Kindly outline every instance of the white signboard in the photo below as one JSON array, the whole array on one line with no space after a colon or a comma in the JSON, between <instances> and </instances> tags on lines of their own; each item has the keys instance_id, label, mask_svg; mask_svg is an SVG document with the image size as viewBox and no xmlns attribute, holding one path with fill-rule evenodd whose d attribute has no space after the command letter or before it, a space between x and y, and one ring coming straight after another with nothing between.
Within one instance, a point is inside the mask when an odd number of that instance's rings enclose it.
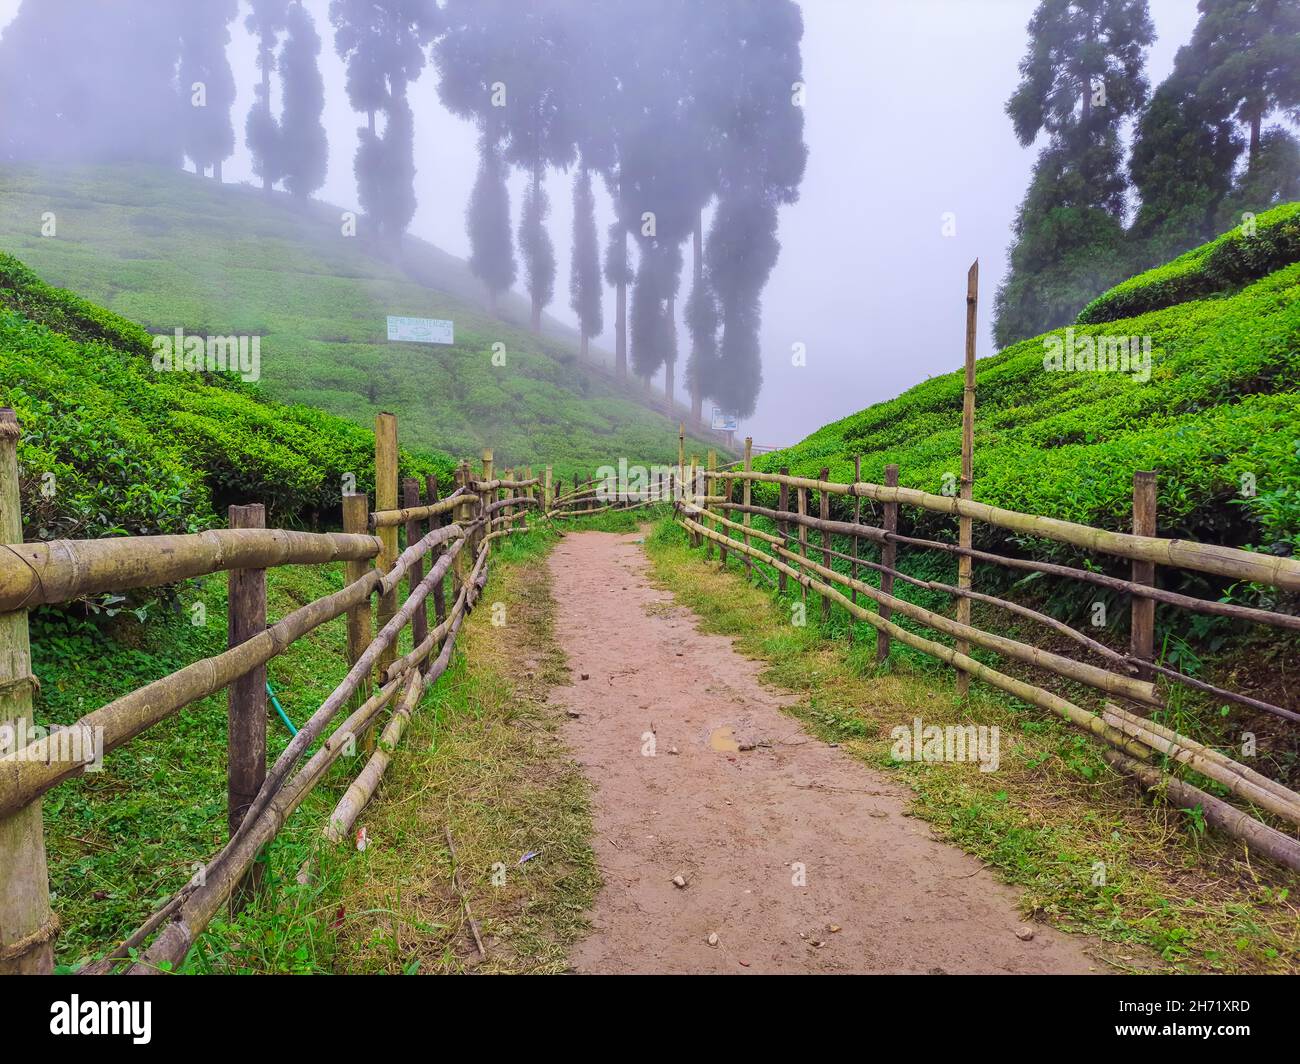
<instances>
[{"instance_id":1,"label":"white signboard","mask_svg":"<svg viewBox=\"0 0 1300 1064\"><path fill-rule=\"evenodd\" d=\"M733 432L738 430L738 418L733 414L727 414L717 407L713 407L711 422L711 429L714 431L728 431Z\"/></svg>"},{"instance_id":2,"label":"white signboard","mask_svg":"<svg viewBox=\"0 0 1300 1064\"><path fill-rule=\"evenodd\" d=\"M454 323L449 320L430 319L407 317L387 316L387 336L389 341L450 345L454 344Z\"/></svg>"}]
</instances>

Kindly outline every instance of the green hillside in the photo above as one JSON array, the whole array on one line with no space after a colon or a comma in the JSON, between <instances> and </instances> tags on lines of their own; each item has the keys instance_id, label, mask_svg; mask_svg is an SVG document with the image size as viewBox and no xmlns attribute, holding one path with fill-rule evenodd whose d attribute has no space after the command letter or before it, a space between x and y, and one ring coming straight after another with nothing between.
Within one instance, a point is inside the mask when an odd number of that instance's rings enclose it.
<instances>
[{"instance_id":1,"label":"green hillside","mask_svg":"<svg viewBox=\"0 0 1300 1064\"><path fill-rule=\"evenodd\" d=\"M1287 204L1259 216L1253 238L1232 234L1118 287L1095 302L1069 333L1077 347L1084 338L1150 337L1151 378L1144 383L1134 373L1045 370L1044 355L1067 338L1065 329L1022 342L978 362L974 470L976 499L1005 507L1118 529L1130 521L1132 471L1158 469L1161 533L1292 552L1300 551L1300 204ZM902 485L940 493L946 475L960 473L962 372L927 380L899 396L821 428L799 444L755 461L766 472L788 465L794 474L811 475L829 465L832 479L851 480L853 456L862 455L862 479L880 483L887 464L898 463ZM1120 306L1143 307L1142 314L1106 320ZM1243 495L1244 475L1254 476L1257 495Z\"/></svg>"},{"instance_id":2,"label":"green hillside","mask_svg":"<svg viewBox=\"0 0 1300 1064\"><path fill-rule=\"evenodd\" d=\"M138 323L151 334L261 335L261 386L271 398L313 407L368 427L380 409L397 413L405 445L465 457L490 444L502 465L554 463L558 472L587 471L622 455L637 460L666 460L676 455L676 425L651 407L639 384L619 384L603 367L580 363L570 336L554 323L544 338L488 315L478 302L479 288L462 261L409 238L398 262L360 237L344 237L340 209L205 180L181 172L123 166L56 169L0 169L0 250L18 257L44 279ZM453 319L457 335L454 347L388 343L385 320L389 314ZM523 321L527 311L517 296L503 303L504 316ZM45 213L53 213L56 236L41 236ZM505 367L491 364L495 343L504 344Z\"/></svg>"},{"instance_id":3,"label":"green hillside","mask_svg":"<svg viewBox=\"0 0 1300 1064\"><path fill-rule=\"evenodd\" d=\"M0 254L0 398L16 410L23 432L19 452L26 539L191 532L213 525L225 502L258 499L268 504L274 522L303 522L338 511L345 475L355 475L358 489L373 493L373 433L342 418L265 398L257 387L223 374L154 373L151 337L136 325L71 294L48 286L14 258ZM405 451L402 457L403 473L451 475L452 463L446 456Z\"/></svg>"}]
</instances>

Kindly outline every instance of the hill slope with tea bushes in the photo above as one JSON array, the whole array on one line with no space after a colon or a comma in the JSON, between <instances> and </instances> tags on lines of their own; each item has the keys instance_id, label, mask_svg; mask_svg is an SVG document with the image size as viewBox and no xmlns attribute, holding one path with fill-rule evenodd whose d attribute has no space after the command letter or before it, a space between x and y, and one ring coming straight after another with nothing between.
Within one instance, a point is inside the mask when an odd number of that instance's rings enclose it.
<instances>
[{"instance_id":1,"label":"hill slope with tea bushes","mask_svg":"<svg viewBox=\"0 0 1300 1064\"><path fill-rule=\"evenodd\" d=\"M16 411L23 433L19 448L26 540L193 532L222 522L217 515L227 501L257 499L267 503L272 522L303 523L338 510L346 473L356 476L358 490L373 492L373 433L344 419L303 406L274 402L256 387L224 374L154 373L152 338L139 326L45 283L16 259L0 253L0 397ZM452 461L447 455L403 451L403 473L451 475Z\"/></svg>"},{"instance_id":2,"label":"hill slope with tea bushes","mask_svg":"<svg viewBox=\"0 0 1300 1064\"><path fill-rule=\"evenodd\" d=\"M1300 204L1287 204L1259 216L1255 236L1235 232L1125 283L1090 304L1070 333L1077 346L1082 337L1151 337L1152 367L1148 383L1117 372L1049 372L1044 369L1045 341L1065 330L1024 341L978 362L974 470L976 499L1004 507L1122 530L1131 520L1131 477L1136 469L1158 469L1160 533L1289 553L1300 551ZM854 455L862 456L862 479L882 483L886 464L899 464L901 485L941 493L946 474L959 475L963 376L960 371L927 380L899 396L824 427L793 447L761 457L755 467L770 472L787 465L795 475L813 476L826 465L833 480L851 481ZM947 528L951 519L904 510L902 519ZM997 534L977 526L977 538ZM1253 478L1255 495L1242 492Z\"/></svg>"},{"instance_id":3,"label":"hill slope with tea bushes","mask_svg":"<svg viewBox=\"0 0 1300 1064\"><path fill-rule=\"evenodd\" d=\"M344 236L341 209L236 185L220 185L183 172L126 165L64 168L0 167L0 251L16 256L44 279L137 323L150 334L257 335L261 338L261 389L272 399L309 406L369 428L381 409L398 414L402 442L417 449L477 458L483 446L492 446L500 466L555 464L557 473L587 472L619 455L642 461L668 461L677 455L676 423L648 406L640 383L620 384L598 366L580 362L572 332L551 321L542 337L512 322L527 322L528 309L515 294L502 299L502 319L486 313L481 287L461 260L409 236L399 255L360 236ZM447 346L387 342L387 315L453 319L456 344ZM492 364L495 344L505 359L505 366ZM54 236L41 235L47 220L52 220Z\"/></svg>"}]
</instances>

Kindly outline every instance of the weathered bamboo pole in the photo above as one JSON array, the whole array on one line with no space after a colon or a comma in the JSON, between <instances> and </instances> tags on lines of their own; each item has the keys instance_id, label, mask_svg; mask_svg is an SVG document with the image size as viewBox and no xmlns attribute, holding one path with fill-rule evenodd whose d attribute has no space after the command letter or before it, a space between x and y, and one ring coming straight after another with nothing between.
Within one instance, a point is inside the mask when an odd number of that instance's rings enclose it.
<instances>
[{"instance_id":1,"label":"weathered bamboo pole","mask_svg":"<svg viewBox=\"0 0 1300 1064\"><path fill-rule=\"evenodd\" d=\"M1272 585L1283 590L1300 590L1300 560L1189 541L1142 537L1095 528L1049 517L1024 514L970 500L931 494L915 489L860 483L851 485L829 484L809 479L756 472L731 474L758 482L775 483L815 490L827 490L835 494L866 497L883 503L896 502L954 516L969 516L984 523L1110 555Z\"/></svg>"},{"instance_id":2,"label":"weathered bamboo pole","mask_svg":"<svg viewBox=\"0 0 1300 1064\"><path fill-rule=\"evenodd\" d=\"M808 541L807 524L800 520L797 533L799 557L806 562L808 555ZM796 488L796 503L798 515L802 518L808 518L808 488ZM806 603L807 593L806 585L800 584L800 591L801 597Z\"/></svg>"},{"instance_id":3,"label":"weathered bamboo pole","mask_svg":"<svg viewBox=\"0 0 1300 1064\"><path fill-rule=\"evenodd\" d=\"M820 535L821 543L823 550L823 565L829 569L832 564L831 554L832 550L832 543L831 534L823 529ZM822 491L819 495L819 512L821 520L826 521L830 520L830 497L828 493ZM830 616L830 601L824 594L821 598L821 621L823 625L828 623ZM829 478L829 467L822 467L820 479L825 480Z\"/></svg>"},{"instance_id":4,"label":"weathered bamboo pole","mask_svg":"<svg viewBox=\"0 0 1300 1064\"><path fill-rule=\"evenodd\" d=\"M0 813L0 975L49 974L53 971L53 943L59 925L50 908L41 801L34 801L26 807ZM19 609L0 613L0 726L16 746L19 734L33 723L33 696L36 682L32 674L27 610ZM0 407L0 544L22 544L22 517L17 452L20 430L14 410Z\"/></svg>"},{"instance_id":5,"label":"weathered bamboo pole","mask_svg":"<svg viewBox=\"0 0 1300 1064\"><path fill-rule=\"evenodd\" d=\"M977 259L968 272L964 386L963 400L961 474L959 493L961 499L967 501L973 499L973 459L976 376L975 363L979 265ZM973 563L969 554L958 555L958 587L964 590L971 589ZM959 519L959 547L969 549L973 546L972 519L962 515ZM970 599L963 596L958 598L956 604L957 621L964 624L970 624ZM955 679L958 698L966 698L969 688L969 676L959 671ZM969 645L959 640L957 646L958 653L969 654Z\"/></svg>"},{"instance_id":6,"label":"weathered bamboo pole","mask_svg":"<svg viewBox=\"0 0 1300 1064\"><path fill-rule=\"evenodd\" d=\"M746 473L752 470L752 437L746 436L743 454L743 469ZM751 501L752 483L745 479L742 483L742 503L748 505ZM753 567L752 559L746 555L744 561L747 580L752 575ZM751 522L747 513L743 518L743 524L749 528ZM729 479L727 497L730 502L732 483ZM747 533L744 537L744 542L748 545L749 541Z\"/></svg>"},{"instance_id":7,"label":"weathered bamboo pole","mask_svg":"<svg viewBox=\"0 0 1300 1064\"><path fill-rule=\"evenodd\" d=\"M707 453L707 467L710 473L715 473L717 466L717 455L716 450L711 448ZM714 554L714 546L712 541L708 541L705 546L705 554L706 560L711 560ZM707 502L704 506L705 515L709 514ZM707 526L707 516L705 522Z\"/></svg>"},{"instance_id":8,"label":"weathered bamboo pole","mask_svg":"<svg viewBox=\"0 0 1300 1064\"><path fill-rule=\"evenodd\" d=\"M354 665L369 644L373 629L373 611L368 592L365 598L347 611L347 651L349 668ZM366 528L369 505L367 496L363 494L348 494L343 497L343 522L345 531L361 533ZM345 563L345 581L349 586L365 579L372 570L369 559L355 559ZM358 705L368 697L370 687L368 683L358 692Z\"/></svg>"},{"instance_id":9,"label":"weathered bamboo pole","mask_svg":"<svg viewBox=\"0 0 1300 1064\"><path fill-rule=\"evenodd\" d=\"M945 593L954 596L966 596L1037 622L1068 638L1131 673L1136 674L1136 668L1128 657L1112 649L1058 620L1031 608L998 597L963 589L937 581L919 579L898 571L886 571L883 565L864 559L856 559L856 564L881 573L883 578L888 577L896 578L912 585ZM833 557L853 562L853 557L836 551L830 551ZM789 547L793 537L787 537L787 541L781 545ZM883 617L886 606L881 606L880 612Z\"/></svg>"},{"instance_id":10,"label":"weathered bamboo pole","mask_svg":"<svg viewBox=\"0 0 1300 1064\"><path fill-rule=\"evenodd\" d=\"M426 600L416 611L412 621L412 642L419 643L428 633L428 604ZM404 478L402 483L404 508L416 508L420 501L419 481L415 478ZM407 520L405 525L406 541L409 547L418 543L423 539L422 522L418 519ZM423 578L423 556L412 560L408 570L408 590L419 585Z\"/></svg>"},{"instance_id":11,"label":"weathered bamboo pole","mask_svg":"<svg viewBox=\"0 0 1300 1064\"><path fill-rule=\"evenodd\" d=\"M1278 782L1234 760L1215 748L1198 744L1155 720L1139 716L1111 703L1106 703L1104 715L1110 715L1138 726L1147 732L1180 746L1194 745L1205 758L1230 768L1259 787L1274 794L1278 799L1290 805L1300 807L1300 795Z\"/></svg>"},{"instance_id":12,"label":"weathered bamboo pole","mask_svg":"<svg viewBox=\"0 0 1300 1064\"><path fill-rule=\"evenodd\" d=\"M871 586L834 571L783 547L773 545L777 553L828 580L846 586L856 583L860 593L878 604L889 603L894 611L954 638L960 638L1018 661L1038 667L1114 695L1158 707L1163 705L1153 685L1007 638L960 623L902 599L886 595ZM819 580L819 588L850 605L851 601ZM968 661L974 660L965 655L958 655Z\"/></svg>"},{"instance_id":13,"label":"weathered bamboo pole","mask_svg":"<svg viewBox=\"0 0 1300 1064\"><path fill-rule=\"evenodd\" d=\"M427 505L411 507L404 506L400 509L372 513L368 515L368 527L373 528L402 526L413 520L424 520L453 511L457 506L460 493L459 489L443 500L431 502Z\"/></svg>"},{"instance_id":14,"label":"weathered bamboo pole","mask_svg":"<svg viewBox=\"0 0 1300 1064\"><path fill-rule=\"evenodd\" d=\"M549 512L554 503L552 496L552 491L553 475L552 466L548 464L545 468L542 499L543 499L542 511L543 515Z\"/></svg>"},{"instance_id":15,"label":"weathered bamboo pole","mask_svg":"<svg viewBox=\"0 0 1300 1064\"><path fill-rule=\"evenodd\" d=\"M191 535L130 537L15 544L0 546L0 613L41 605L56 604L105 593L171 584L195 577L236 569L267 568L288 565L312 565L375 557L381 548L378 539L370 535L335 533L320 534L282 530L218 529Z\"/></svg>"},{"instance_id":16,"label":"weathered bamboo pole","mask_svg":"<svg viewBox=\"0 0 1300 1064\"><path fill-rule=\"evenodd\" d=\"M1245 767L1226 759L1206 757L1208 748L1187 738L1168 739L1144 727L1145 721L1132 715L1114 712L1118 708L1108 704L1102 717L1107 723L1179 763L1188 765L1196 771L1226 787L1231 793L1300 826L1300 795L1292 794L1288 800L1268 788L1262 787L1242 773Z\"/></svg>"},{"instance_id":17,"label":"weathered bamboo pole","mask_svg":"<svg viewBox=\"0 0 1300 1064\"><path fill-rule=\"evenodd\" d=\"M484 448L481 453L482 473L482 482L488 485L493 481L494 465L494 458L493 451L489 448ZM485 516L489 513L488 504L496 501L498 488L491 486L487 486L478 490L479 514ZM491 530L485 528L472 545L475 549L483 541L481 537Z\"/></svg>"},{"instance_id":18,"label":"weathered bamboo pole","mask_svg":"<svg viewBox=\"0 0 1300 1064\"><path fill-rule=\"evenodd\" d=\"M789 485L782 479L779 485L779 498L778 507L781 512L789 512ZM783 594L787 591L787 573L783 570L778 570L778 591ZM778 532L788 533L788 523L777 521ZM782 478L788 477L789 471L788 467L782 466L779 470L779 474ZM750 484L750 477L745 477L743 483Z\"/></svg>"},{"instance_id":19,"label":"weathered bamboo pole","mask_svg":"<svg viewBox=\"0 0 1300 1064\"><path fill-rule=\"evenodd\" d=\"M233 837L264 780L266 766L267 672L265 663L260 663L232 681L227 689L228 717L227 770L228 796L228 834ZM228 574L228 649L233 649L267 629L266 569L231 570ZM231 505L228 511L230 528L265 528L265 507L261 504ZM248 877L238 885L232 898L232 904L238 907L261 888L261 866L254 864Z\"/></svg>"},{"instance_id":20,"label":"weathered bamboo pole","mask_svg":"<svg viewBox=\"0 0 1300 1064\"><path fill-rule=\"evenodd\" d=\"M446 613L445 590L444 582L440 580L435 586L432 593L434 604L436 622L441 623L445 618ZM436 474L428 474L426 478L426 495L432 506L439 502L439 482ZM428 532L434 532L438 530L446 519L445 513L435 513L428 516ZM435 565L443 552L442 545L435 545L430 556L430 565Z\"/></svg>"},{"instance_id":21,"label":"weathered bamboo pole","mask_svg":"<svg viewBox=\"0 0 1300 1064\"><path fill-rule=\"evenodd\" d=\"M397 419L393 414L384 412L376 415L375 434L375 449L376 511L396 510L398 504L398 454ZM383 547L376 561L376 567L381 574L386 574L392 567L398 555L398 534L396 525L379 528L378 533ZM382 630L397 610L397 592L393 589L380 597L377 609L376 626ZM391 653L384 653L378 663L380 671L392 658Z\"/></svg>"},{"instance_id":22,"label":"weathered bamboo pole","mask_svg":"<svg viewBox=\"0 0 1300 1064\"><path fill-rule=\"evenodd\" d=\"M850 537L851 568L850 575L856 580L860 575L860 568L858 563L859 549L859 537L855 535ZM855 498L853 523L857 525L861 524L861 500ZM861 455L854 455L854 478L855 482L861 479ZM851 644L854 640L855 625L849 624L849 640ZM851 589L850 598L856 605L857 599L857 589ZM745 514L741 519L748 522L749 515Z\"/></svg>"},{"instance_id":23,"label":"weathered bamboo pole","mask_svg":"<svg viewBox=\"0 0 1300 1064\"><path fill-rule=\"evenodd\" d=\"M358 817L375 792L410 719L411 713L423 694L425 686L420 670L414 669L405 675L402 695L371 756L360 773L337 803L323 831L324 838L334 845L348 837Z\"/></svg>"},{"instance_id":24,"label":"weathered bamboo pole","mask_svg":"<svg viewBox=\"0 0 1300 1064\"><path fill-rule=\"evenodd\" d=\"M1115 751L1103 749L1102 756L1112 767L1133 777L1148 791L1158 792L1178 807L1189 809L1200 808L1206 821L1223 832L1241 840L1249 849L1261 854L1294 871L1300 871L1300 842L1258 821L1246 813L1176 778L1169 776L1153 766L1144 765Z\"/></svg>"},{"instance_id":25,"label":"weathered bamboo pole","mask_svg":"<svg viewBox=\"0 0 1300 1064\"><path fill-rule=\"evenodd\" d=\"M885 537L881 552L881 561L883 566L890 570L897 570L896 546L893 540L889 538L890 534L896 532L898 521L898 505L895 501L883 505L883 521ZM888 659L890 651L890 640L887 632L880 629L877 633L877 662L882 663ZM885 482L887 486L897 487L899 479L899 467L895 464L888 464L885 469ZM881 590L887 594L893 594L893 575L883 574L881 580ZM884 619L889 620L893 611L883 606L880 612ZM854 501L860 505L860 498Z\"/></svg>"},{"instance_id":26,"label":"weathered bamboo pole","mask_svg":"<svg viewBox=\"0 0 1300 1064\"><path fill-rule=\"evenodd\" d=\"M1157 485L1155 471L1135 471L1133 475L1133 505L1132 526L1134 535L1155 537L1157 529ZM1131 620L1131 656L1145 662L1151 662L1154 657L1154 602L1146 598L1135 597L1130 600ZM1148 561L1133 561L1131 569L1131 578L1134 583L1149 586L1155 585L1155 563ZM1151 669L1144 666L1140 674L1145 678L1151 678Z\"/></svg>"},{"instance_id":27,"label":"weathered bamboo pole","mask_svg":"<svg viewBox=\"0 0 1300 1064\"><path fill-rule=\"evenodd\" d=\"M1013 678L970 658L959 655L952 648L917 635L852 602L832 587L801 572L794 566L752 548L737 544L735 549L749 550L759 559L792 577L803 586L829 594L852 614L877 628L885 627L893 638L938 659L955 668L965 669L975 677L1024 701L1052 711L1093 734L1139 757L1150 757L1149 749L1108 725L1099 717L1046 690ZM688 517L682 517L685 525L699 524Z\"/></svg>"}]
</instances>

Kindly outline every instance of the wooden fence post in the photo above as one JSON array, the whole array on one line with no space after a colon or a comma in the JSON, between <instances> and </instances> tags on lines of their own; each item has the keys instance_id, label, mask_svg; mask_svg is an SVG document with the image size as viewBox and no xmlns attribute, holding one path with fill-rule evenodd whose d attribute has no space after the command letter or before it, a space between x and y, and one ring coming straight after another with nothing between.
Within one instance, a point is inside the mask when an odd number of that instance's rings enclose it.
<instances>
[{"instance_id":1,"label":"wooden fence post","mask_svg":"<svg viewBox=\"0 0 1300 1064\"><path fill-rule=\"evenodd\" d=\"M263 663L231 682L228 688L228 830L232 836L243 821L246 811L260 790L266 776L267 668ZM264 632L267 626L266 569L243 569L228 572L228 648L233 648ZM264 506L259 504L229 506L229 527L233 529L261 529L266 527ZM255 861L231 898L232 911L241 907L252 893L260 892L265 865Z\"/></svg>"},{"instance_id":2,"label":"wooden fence post","mask_svg":"<svg viewBox=\"0 0 1300 1064\"><path fill-rule=\"evenodd\" d=\"M441 624L446 620L446 601L444 584L445 578L433 588L432 595L434 606L436 623ZM440 495L439 482L436 474L428 474L426 478L426 499L431 504L438 502ZM447 522L445 515L435 514L428 519L428 531L432 532ZM445 550L444 545L438 545L430 552L430 566L434 566Z\"/></svg>"},{"instance_id":3,"label":"wooden fence post","mask_svg":"<svg viewBox=\"0 0 1300 1064\"><path fill-rule=\"evenodd\" d=\"M968 272L967 308L962 433L961 478L959 488L960 499L969 500L973 498L973 440L975 409L976 375L975 364L979 265L977 259ZM963 590L972 588L973 561L969 554L960 554L958 561L958 587ZM959 546L967 551L973 546L973 521L967 517L960 517L959 522ZM956 605L956 618L960 623L970 625L970 598L959 595ZM969 674L958 669L956 682L957 696L965 698L969 689ZM959 654L970 654L969 642L957 640L956 649Z\"/></svg>"},{"instance_id":4,"label":"wooden fence post","mask_svg":"<svg viewBox=\"0 0 1300 1064\"><path fill-rule=\"evenodd\" d=\"M542 505L541 509L543 514L549 513L551 507L553 495L552 489L553 477L552 466L548 464L545 468L544 475L544 482L542 488Z\"/></svg>"},{"instance_id":5,"label":"wooden fence post","mask_svg":"<svg viewBox=\"0 0 1300 1064\"><path fill-rule=\"evenodd\" d=\"M453 512L454 520L464 531L473 518L474 499L470 493L471 472L467 461L462 460L456 469L455 484L457 489L465 488L467 493L463 496ZM453 599L459 597L465 584L466 574L472 570L473 560L466 557L472 552L471 536L466 535L464 543L452 563L453 575Z\"/></svg>"},{"instance_id":6,"label":"wooden fence post","mask_svg":"<svg viewBox=\"0 0 1300 1064\"><path fill-rule=\"evenodd\" d=\"M859 553L859 537L855 535L851 539L850 552L853 560L851 564L851 576L854 581L859 579L860 568L857 561ZM861 524L861 496L854 496L854 511L853 524ZM861 481L861 455L854 457L854 474L853 478L855 484ZM851 616L848 630L849 642L854 643L856 624L855 619ZM850 599L852 603L857 604L857 588L850 588Z\"/></svg>"},{"instance_id":7,"label":"wooden fence post","mask_svg":"<svg viewBox=\"0 0 1300 1064\"><path fill-rule=\"evenodd\" d=\"M375 511L391 510L398 508L398 450L397 419L392 413L377 414L375 430ZM383 547L376 561L376 567L385 574L390 571L398 555L398 528L392 525L376 530ZM377 628L381 630L397 612L397 589L379 598L376 622ZM396 657L396 648L394 644L382 652L377 663L377 671L380 678Z\"/></svg>"},{"instance_id":8,"label":"wooden fence post","mask_svg":"<svg viewBox=\"0 0 1300 1064\"><path fill-rule=\"evenodd\" d=\"M347 612L347 650L349 667L355 664L372 640L372 604L370 598L364 603L351 609ZM366 494L344 494L343 499L343 528L346 533L368 534L369 500ZM369 560L350 560L345 563L345 582L351 584L365 577L371 566ZM353 699L353 707L358 707L370 696L370 684L368 679L363 682Z\"/></svg>"},{"instance_id":9,"label":"wooden fence post","mask_svg":"<svg viewBox=\"0 0 1300 1064\"><path fill-rule=\"evenodd\" d=\"M789 485L783 482L779 486L778 497L779 495L778 508L780 512L789 512ZM778 589L782 594L788 589L788 574L781 569L778 573ZM783 543L787 543L784 538L788 533L788 521L781 520L777 522L778 532L781 536ZM781 466L779 470L779 475L785 477L789 475L789 466Z\"/></svg>"},{"instance_id":10,"label":"wooden fence post","mask_svg":"<svg viewBox=\"0 0 1300 1064\"><path fill-rule=\"evenodd\" d=\"M743 459L743 470L747 473L752 471L752 437L746 437L744 446ZM747 507L752 504L752 482L747 478L743 480L742 493L742 503ZM747 552L744 560L746 579L752 579L753 571L753 559ZM752 519L749 513L745 512L742 517L742 523L747 529L751 524ZM750 539L748 534L743 534L743 541L746 547L750 547Z\"/></svg>"},{"instance_id":11,"label":"wooden fence post","mask_svg":"<svg viewBox=\"0 0 1300 1064\"><path fill-rule=\"evenodd\" d=\"M707 468L710 473L716 472L717 462L717 455L716 450L710 449L707 454ZM717 490L716 487L717 481L711 478L705 480L704 492L706 501L709 495ZM713 539L707 539L705 547L706 560L711 560L714 553ZM705 501L704 508L707 515L709 511L709 504ZM708 527L707 517L703 523Z\"/></svg>"},{"instance_id":12,"label":"wooden fence post","mask_svg":"<svg viewBox=\"0 0 1300 1064\"><path fill-rule=\"evenodd\" d=\"M883 504L883 527L886 533L897 533L899 508L897 502L888 502ZM894 541L887 539L881 550L881 565L888 569L896 569L897 545ZM890 636L882 630L877 629L877 663L883 663L890 656ZM899 467L895 464L886 465L884 481L886 487L897 487L899 483ZM894 580L892 573L882 573L880 579L880 589L883 593L892 595ZM887 621L892 615L892 608L882 605L879 609L879 615Z\"/></svg>"},{"instance_id":13,"label":"wooden fence post","mask_svg":"<svg viewBox=\"0 0 1300 1064\"><path fill-rule=\"evenodd\" d=\"M1133 475L1133 516L1132 527L1134 535L1157 536L1157 475L1155 471L1136 471ZM1154 659L1154 626L1155 600L1131 594L1131 633L1130 652L1133 657L1149 662ZM1156 571L1155 563L1134 561L1131 567L1131 580L1136 583L1154 587ZM1152 670L1139 667L1139 677L1149 681L1153 675Z\"/></svg>"},{"instance_id":14,"label":"wooden fence post","mask_svg":"<svg viewBox=\"0 0 1300 1064\"><path fill-rule=\"evenodd\" d=\"M522 507L523 515L520 522L520 527L524 529L528 529L528 506ZM533 479L533 471L531 465L525 468L524 480L529 480ZM532 499L534 495L534 487L529 487L524 490L524 497L528 499Z\"/></svg>"},{"instance_id":15,"label":"wooden fence post","mask_svg":"<svg viewBox=\"0 0 1300 1064\"><path fill-rule=\"evenodd\" d=\"M489 481L493 479L495 469L493 451L489 448L484 448L481 453L483 481ZM482 513L486 513L488 504L497 499L498 493L496 489L485 490L478 494ZM482 534L486 536L491 530L486 526ZM476 543L482 541L477 536ZM505 514L510 514L508 509Z\"/></svg>"},{"instance_id":16,"label":"wooden fence post","mask_svg":"<svg viewBox=\"0 0 1300 1064\"><path fill-rule=\"evenodd\" d=\"M821 542L823 549L823 567L832 568L832 557L833 541L831 533L823 529L821 533ZM830 494L824 490L819 493L819 516L822 521L830 521ZM830 597L824 594L821 597L821 620L823 624L828 623L830 616ZM829 467L823 467L820 472L819 479L823 482L829 482Z\"/></svg>"},{"instance_id":17,"label":"wooden fence post","mask_svg":"<svg viewBox=\"0 0 1300 1064\"><path fill-rule=\"evenodd\" d=\"M808 489L800 487L796 489L797 507L797 513L801 516L808 516ZM799 552L803 559L808 559L808 530L805 524L800 523L798 529ZM806 602L807 596L807 587L801 582L800 587L800 598ZM806 566L802 566L801 570L806 572Z\"/></svg>"},{"instance_id":18,"label":"wooden fence post","mask_svg":"<svg viewBox=\"0 0 1300 1064\"><path fill-rule=\"evenodd\" d=\"M36 799L9 816L0 816L0 975L49 974L53 972L53 942L58 926L50 908L41 798ZM31 672L28 613L24 608L0 614L0 727L12 746L26 745L26 731L33 721L33 697L35 682ZM0 407L0 543L19 545L22 541L21 499L16 454L20 431L14 410Z\"/></svg>"},{"instance_id":19,"label":"wooden fence post","mask_svg":"<svg viewBox=\"0 0 1300 1064\"><path fill-rule=\"evenodd\" d=\"M416 610L411 622L413 646L419 646L428 634L428 616L427 611L428 601L427 597ZM417 478L404 478L402 483L403 491L403 507L413 508L420 506L420 488ZM422 583L424 573L423 559L417 559L409 568L407 597ZM406 547L414 546L422 537L422 522L417 519L406 521Z\"/></svg>"},{"instance_id":20,"label":"wooden fence post","mask_svg":"<svg viewBox=\"0 0 1300 1064\"><path fill-rule=\"evenodd\" d=\"M677 472L677 482L684 485L686 468L685 463L685 426L683 422L679 424L679 442Z\"/></svg>"}]
</instances>

